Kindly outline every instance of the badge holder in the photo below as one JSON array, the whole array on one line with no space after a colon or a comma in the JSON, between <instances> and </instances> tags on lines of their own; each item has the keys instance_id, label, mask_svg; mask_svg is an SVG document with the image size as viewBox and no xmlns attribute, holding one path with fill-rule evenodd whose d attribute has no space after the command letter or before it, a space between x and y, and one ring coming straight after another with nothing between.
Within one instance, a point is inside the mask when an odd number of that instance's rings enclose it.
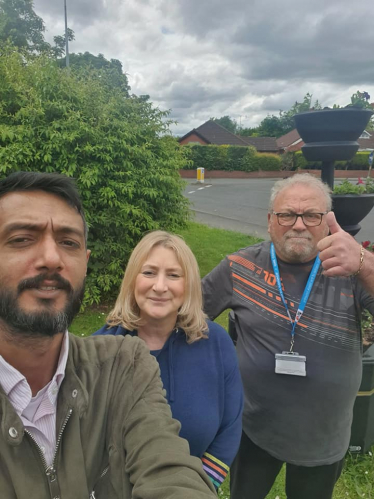
<instances>
[{"instance_id":1,"label":"badge holder","mask_svg":"<svg viewBox=\"0 0 374 499\"><path fill-rule=\"evenodd\" d=\"M306 376L306 356L300 355L296 352L291 352L284 351L280 354L275 354L275 373L279 374L283 374L299 376Z\"/></svg>"}]
</instances>

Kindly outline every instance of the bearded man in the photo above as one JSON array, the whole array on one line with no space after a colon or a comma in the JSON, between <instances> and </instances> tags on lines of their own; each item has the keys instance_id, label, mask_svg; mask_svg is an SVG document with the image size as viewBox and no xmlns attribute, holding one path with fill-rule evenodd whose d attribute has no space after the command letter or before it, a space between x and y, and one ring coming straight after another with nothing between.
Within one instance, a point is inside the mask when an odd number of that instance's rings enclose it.
<instances>
[{"instance_id":1,"label":"bearded man","mask_svg":"<svg viewBox=\"0 0 374 499\"><path fill-rule=\"evenodd\" d=\"M366 251L348 234L339 227L331 210L331 197L328 187L319 180L306 173L275 183L271 195L268 217L268 230L271 240L241 250L225 258L203 281L205 312L213 319L226 309L233 308L238 337L237 350L244 389L243 434L239 451L231 469L231 499L264 499L270 490L282 466L286 462L286 492L289 499L330 499L336 482L342 470L344 455L348 449L354 402L360 384L362 369L361 329L360 324L361 310L365 308L374 313L374 255Z\"/></svg>"},{"instance_id":2,"label":"bearded man","mask_svg":"<svg viewBox=\"0 0 374 499\"><path fill-rule=\"evenodd\" d=\"M171 419L170 409L163 395L158 366L140 340L132 338L101 337L78 338L68 333L67 329L81 306L89 251L86 246L87 227L80 198L72 180L62 175L18 172L0 181L0 497L5 499L66 499L101 498L116 499L215 498L214 490L198 459L190 457L187 442L178 437L179 423Z\"/></svg>"}]
</instances>

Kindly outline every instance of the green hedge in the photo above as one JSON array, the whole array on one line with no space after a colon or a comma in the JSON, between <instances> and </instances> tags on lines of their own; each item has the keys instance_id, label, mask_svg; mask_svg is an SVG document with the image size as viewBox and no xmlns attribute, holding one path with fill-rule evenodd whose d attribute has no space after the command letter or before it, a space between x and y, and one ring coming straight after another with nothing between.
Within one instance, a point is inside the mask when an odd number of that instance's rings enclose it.
<instances>
[{"instance_id":1,"label":"green hedge","mask_svg":"<svg viewBox=\"0 0 374 499\"><path fill-rule=\"evenodd\" d=\"M339 170L368 170L369 166L368 159L370 152L357 152L351 160L347 161L337 161L335 164L335 168ZM321 162L307 162L303 155L301 151L296 151L298 152L293 153L293 169L321 169Z\"/></svg>"},{"instance_id":2,"label":"green hedge","mask_svg":"<svg viewBox=\"0 0 374 499\"><path fill-rule=\"evenodd\" d=\"M281 170L282 163L279 155L268 153L256 153L252 160L252 168L248 171L277 171Z\"/></svg>"},{"instance_id":3,"label":"green hedge","mask_svg":"<svg viewBox=\"0 0 374 499\"><path fill-rule=\"evenodd\" d=\"M282 162L278 155L265 153L258 153L254 147L250 146L233 146L223 145L219 146L215 145L195 145L180 146L190 148L189 163L184 169L196 169L202 166L206 170L243 171L249 172L254 171L277 171L281 169Z\"/></svg>"}]
</instances>

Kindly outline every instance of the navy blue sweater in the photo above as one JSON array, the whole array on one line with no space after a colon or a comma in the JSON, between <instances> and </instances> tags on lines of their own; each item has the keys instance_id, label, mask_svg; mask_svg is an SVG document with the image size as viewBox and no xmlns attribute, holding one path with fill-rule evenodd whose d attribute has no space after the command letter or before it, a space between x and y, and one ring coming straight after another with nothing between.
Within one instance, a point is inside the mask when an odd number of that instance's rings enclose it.
<instances>
[{"instance_id":1,"label":"navy blue sweater","mask_svg":"<svg viewBox=\"0 0 374 499\"><path fill-rule=\"evenodd\" d=\"M242 388L235 349L230 338L224 329L216 323L208 321L209 330L207 339L202 339L191 344L187 344L185 332L181 329L173 331L161 350L150 352L157 358L160 368L161 376L173 417L181 422L180 436L189 441L191 454L202 459L204 468L217 488L222 483L235 456L239 445L241 434L241 415L243 403ZM119 326L110 328L106 325L94 334L130 335L135 336L137 331L130 332Z\"/></svg>"}]
</instances>

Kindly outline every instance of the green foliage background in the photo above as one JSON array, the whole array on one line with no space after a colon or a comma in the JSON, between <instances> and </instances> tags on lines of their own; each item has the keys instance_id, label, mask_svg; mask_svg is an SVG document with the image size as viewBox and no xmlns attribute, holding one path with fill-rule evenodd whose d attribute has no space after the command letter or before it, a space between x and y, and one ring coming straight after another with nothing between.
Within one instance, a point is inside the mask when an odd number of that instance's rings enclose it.
<instances>
[{"instance_id":1,"label":"green foliage background","mask_svg":"<svg viewBox=\"0 0 374 499\"><path fill-rule=\"evenodd\" d=\"M179 145L169 132L165 113L155 108L145 98L125 97L123 89L112 86L93 67L77 71L58 68L57 62L45 55L35 56L4 44L0 49L0 175L4 177L13 171L58 172L75 178L82 196L89 226L89 247L92 251L87 282L87 303L93 303L117 291L129 253L146 231L163 228L173 231L184 225L189 216L187 202L182 195L183 182L177 172L187 164L187 150Z\"/></svg>"},{"instance_id":2,"label":"green foliage background","mask_svg":"<svg viewBox=\"0 0 374 499\"><path fill-rule=\"evenodd\" d=\"M190 150L190 162L186 164L185 169L195 169L202 167L207 170L244 171L248 172L255 171L276 171L281 169L282 162L278 155L267 153L257 153L255 148L251 146L245 147L246 146L210 145L203 146L194 144L183 146L183 149Z\"/></svg>"},{"instance_id":3,"label":"green foliage background","mask_svg":"<svg viewBox=\"0 0 374 499\"><path fill-rule=\"evenodd\" d=\"M366 152L365 151L361 152L357 152L351 160L347 161L335 161L335 169L340 170L369 170L369 164L368 159L370 151ZM301 151L297 151L292 153L287 153L289 163L292 160L293 169L315 169L320 170L322 163L320 162L308 162L303 155ZM290 156L292 157L290 160Z\"/></svg>"},{"instance_id":4,"label":"green foliage background","mask_svg":"<svg viewBox=\"0 0 374 499\"><path fill-rule=\"evenodd\" d=\"M50 45L44 39L44 34L45 28L44 21L34 12L32 0L0 0L0 42L5 42L9 40L16 46L30 51L30 52L50 50Z\"/></svg>"}]
</instances>

